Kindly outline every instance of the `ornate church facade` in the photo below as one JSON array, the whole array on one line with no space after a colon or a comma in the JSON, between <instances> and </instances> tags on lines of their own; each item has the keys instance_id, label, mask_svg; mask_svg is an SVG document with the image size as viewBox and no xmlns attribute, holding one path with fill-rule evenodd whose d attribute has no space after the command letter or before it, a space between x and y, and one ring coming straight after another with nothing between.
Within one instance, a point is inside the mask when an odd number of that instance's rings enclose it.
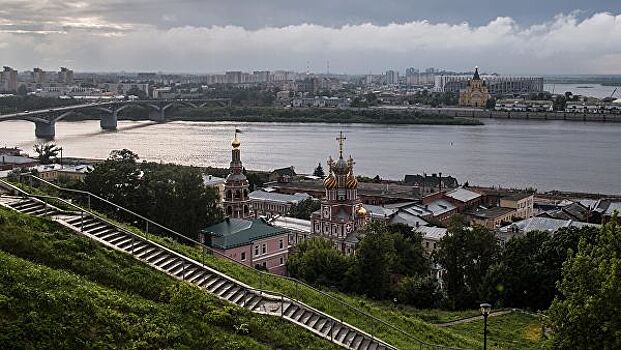
<instances>
[{"instance_id":1,"label":"ornate church facade","mask_svg":"<svg viewBox=\"0 0 621 350\"><path fill-rule=\"evenodd\" d=\"M238 130L235 130L235 135L232 144L232 159L230 163L230 171L227 177L224 189L223 208L226 216L230 218L239 218L244 219L253 217L251 210L249 195L249 184L247 179L243 172L243 168L240 156L240 149L241 143L238 137Z\"/></svg>"},{"instance_id":2,"label":"ornate church facade","mask_svg":"<svg viewBox=\"0 0 621 350\"><path fill-rule=\"evenodd\" d=\"M327 238L334 242L336 248L346 254L352 254L358 241L356 231L368 221L368 215L362 204L357 192L358 182L353 171L354 161L351 156L347 161L343 158L343 146L345 139L342 132L337 139L339 146L339 158L335 162L330 156L327 163L328 167L328 176L324 179L325 196L321 203L320 210L315 212L311 215L311 234Z\"/></svg>"},{"instance_id":3,"label":"ornate church facade","mask_svg":"<svg viewBox=\"0 0 621 350\"><path fill-rule=\"evenodd\" d=\"M475 72L473 78L468 81L468 85L466 89L460 92L459 101L459 106L477 107L481 108L485 107L490 96L488 88L483 80L479 77L478 67L475 67Z\"/></svg>"}]
</instances>

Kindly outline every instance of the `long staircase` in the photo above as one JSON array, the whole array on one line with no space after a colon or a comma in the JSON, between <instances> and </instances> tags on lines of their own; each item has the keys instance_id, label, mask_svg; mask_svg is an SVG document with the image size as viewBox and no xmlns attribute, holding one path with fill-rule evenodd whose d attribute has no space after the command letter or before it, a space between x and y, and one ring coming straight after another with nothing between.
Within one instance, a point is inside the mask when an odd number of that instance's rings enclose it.
<instances>
[{"instance_id":1,"label":"long staircase","mask_svg":"<svg viewBox=\"0 0 621 350\"><path fill-rule=\"evenodd\" d=\"M303 327L321 337L348 349L361 350L379 350L396 348L365 332L296 300L274 292L267 292L253 288L188 257L171 250L138 234L133 233L114 223L90 211L81 208L60 198L51 198L56 203L64 203L63 207L71 207L71 210L63 210L0 180L0 186L4 188L4 194L0 193L0 205L26 214L48 218L61 224L76 232L113 249L124 252L145 263L180 280L185 281L205 290L221 299L260 314L277 316Z\"/></svg>"}]
</instances>

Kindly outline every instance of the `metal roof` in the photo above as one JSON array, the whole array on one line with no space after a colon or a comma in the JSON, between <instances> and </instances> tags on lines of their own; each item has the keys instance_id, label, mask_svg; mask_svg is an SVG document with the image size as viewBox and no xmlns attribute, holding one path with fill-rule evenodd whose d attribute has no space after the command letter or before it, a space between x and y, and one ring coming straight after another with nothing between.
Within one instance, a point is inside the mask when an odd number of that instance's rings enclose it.
<instances>
[{"instance_id":1,"label":"metal roof","mask_svg":"<svg viewBox=\"0 0 621 350\"><path fill-rule=\"evenodd\" d=\"M205 228L201 232L212 237L211 246L222 249L227 249L250 244L254 241L287 233L286 229L272 226L267 223L262 219L248 220L233 218L228 218L217 224Z\"/></svg>"},{"instance_id":2,"label":"metal roof","mask_svg":"<svg viewBox=\"0 0 621 350\"><path fill-rule=\"evenodd\" d=\"M430 239L428 240L438 241L446 235L448 231L446 228L435 227L425 226L421 226L417 228L413 231L421 233L424 239Z\"/></svg>"},{"instance_id":3,"label":"metal roof","mask_svg":"<svg viewBox=\"0 0 621 350\"><path fill-rule=\"evenodd\" d=\"M511 232L513 228L517 228L520 232L541 231L553 233L564 227L575 227L580 228L585 226L598 227L601 225L580 222L569 220L565 220L542 217L534 217L528 219L522 220L500 228L500 232Z\"/></svg>"},{"instance_id":4,"label":"metal roof","mask_svg":"<svg viewBox=\"0 0 621 350\"><path fill-rule=\"evenodd\" d=\"M392 208L388 208L374 205L366 204L361 205L369 212L372 217L376 217L381 218L391 217L397 210Z\"/></svg>"},{"instance_id":5,"label":"metal roof","mask_svg":"<svg viewBox=\"0 0 621 350\"><path fill-rule=\"evenodd\" d=\"M273 226L293 231L309 233L311 232L311 221L307 220L290 217L282 216L277 216L272 219L268 222Z\"/></svg>"},{"instance_id":6,"label":"metal roof","mask_svg":"<svg viewBox=\"0 0 621 350\"><path fill-rule=\"evenodd\" d=\"M607 209L605 213L605 215L609 215L612 216L614 211L616 210L617 211L621 214L621 202L611 202Z\"/></svg>"},{"instance_id":7,"label":"metal roof","mask_svg":"<svg viewBox=\"0 0 621 350\"><path fill-rule=\"evenodd\" d=\"M446 196L452 198L461 202L468 202L481 197L481 194L465 189L461 187L447 193L446 192Z\"/></svg>"},{"instance_id":8,"label":"metal roof","mask_svg":"<svg viewBox=\"0 0 621 350\"><path fill-rule=\"evenodd\" d=\"M298 203L311 197L307 193L297 193L293 195L279 193L273 192L268 192L261 190L250 192L249 197L252 200L257 200L274 202L285 203Z\"/></svg>"}]
</instances>

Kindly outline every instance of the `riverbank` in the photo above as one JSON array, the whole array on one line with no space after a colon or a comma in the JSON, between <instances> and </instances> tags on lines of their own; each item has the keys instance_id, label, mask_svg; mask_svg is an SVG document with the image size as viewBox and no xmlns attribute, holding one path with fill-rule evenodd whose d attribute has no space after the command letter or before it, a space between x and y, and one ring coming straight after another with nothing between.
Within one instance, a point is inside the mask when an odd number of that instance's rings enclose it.
<instances>
[{"instance_id":1,"label":"riverbank","mask_svg":"<svg viewBox=\"0 0 621 350\"><path fill-rule=\"evenodd\" d=\"M481 121L468 116L462 117L456 117L448 115L432 115L418 110L390 110L368 109L339 109L305 108L301 109L262 107L222 107L218 108L179 108L167 113L167 120L199 122L275 122L298 123L335 123L350 124L425 125L484 125ZM119 120L148 120L148 114L141 108L128 108L127 112L121 113ZM96 114L88 112L73 115L66 118L66 121L98 119Z\"/></svg>"}]
</instances>

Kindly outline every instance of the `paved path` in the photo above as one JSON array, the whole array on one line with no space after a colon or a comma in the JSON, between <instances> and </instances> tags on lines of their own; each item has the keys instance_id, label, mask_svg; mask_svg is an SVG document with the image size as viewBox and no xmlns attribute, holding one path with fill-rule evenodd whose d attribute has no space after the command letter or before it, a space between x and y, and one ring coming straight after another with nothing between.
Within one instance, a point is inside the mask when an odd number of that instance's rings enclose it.
<instances>
[{"instance_id":1,"label":"paved path","mask_svg":"<svg viewBox=\"0 0 621 350\"><path fill-rule=\"evenodd\" d=\"M445 327L452 326L458 324L464 323L471 322L484 319L482 315L478 315L480 316L475 316L458 320L453 321L439 324L435 324L436 326L441 327ZM501 316L513 312L513 310L505 310L501 311L498 311L490 313L488 317L492 317Z\"/></svg>"}]
</instances>

